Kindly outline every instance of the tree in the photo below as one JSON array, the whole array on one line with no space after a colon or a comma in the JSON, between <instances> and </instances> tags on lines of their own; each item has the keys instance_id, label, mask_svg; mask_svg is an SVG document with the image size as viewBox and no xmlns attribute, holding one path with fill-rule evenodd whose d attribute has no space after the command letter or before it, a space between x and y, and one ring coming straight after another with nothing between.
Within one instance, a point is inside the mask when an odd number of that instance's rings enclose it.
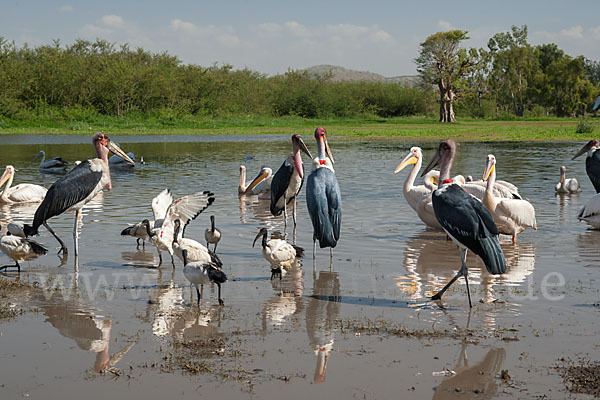
<instances>
[{"instance_id":1,"label":"tree","mask_svg":"<svg viewBox=\"0 0 600 400\"><path fill-rule=\"evenodd\" d=\"M425 83L438 86L440 98L440 122L456 122L453 107L453 103L464 78L467 74L472 65L465 50L460 48L461 41L468 39L467 31L457 30L439 32L429 36L420 44L421 48L419 57L415 59L417 70Z\"/></svg>"}]
</instances>

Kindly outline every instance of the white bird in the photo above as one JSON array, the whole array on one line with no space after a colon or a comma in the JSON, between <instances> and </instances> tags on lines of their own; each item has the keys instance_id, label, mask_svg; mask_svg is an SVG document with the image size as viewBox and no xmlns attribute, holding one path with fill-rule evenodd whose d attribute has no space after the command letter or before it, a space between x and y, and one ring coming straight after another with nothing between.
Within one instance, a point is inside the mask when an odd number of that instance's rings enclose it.
<instances>
[{"instance_id":1,"label":"white bird","mask_svg":"<svg viewBox=\"0 0 600 400\"><path fill-rule=\"evenodd\" d=\"M184 196L168 204L168 208L164 212L164 208L171 196L167 189L153 199L153 209L155 212L155 228L150 230L149 234L151 243L156 247L159 253L159 267L162 263L161 250L168 251L172 258L174 251L174 245L175 221L179 219L179 223L185 227L189 222L197 217L200 213L214 202L214 194L209 191L199 192ZM180 245L182 240L190 240L190 239L181 238ZM172 259L173 268L175 266Z\"/></svg>"},{"instance_id":2,"label":"white bird","mask_svg":"<svg viewBox=\"0 0 600 400\"><path fill-rule=\"evenodd\" d=\"M516 235L528 228L537 229L534 207L528 201L519 199L508 199L495 197L492 193L496 176L495 166L496 162L495 156L490 154L487 158L486 168L484 172L483 179L487 184L485 195L482 202L491 213L500 233L512 236L513 243L516 243Z\"/></svg>"},{"instance_id":3,"label":"white bird","mask_svg":"<svg viewBox=\"0 0 600 400\"><path fill-rule=\"evenodd\" d=\"M246 166L240 166L240 180L238 188L238 193L241 195L261 195L268 194L270 200L270 193L271 185L273 178L273 173L271 168L264 166L261 169L259 173L250 184L246 184Z\"/></svg>"},{"instance_id":4,"label":"white bird","mask_svg":"<svg viewBox=\"0 0 600 400\"><path fill-rule=\"evenodd\" d=\"M199 305L203 290L203 285L213 282L218 286L218 297L219 305L225 305L221 297L221 284L227 281L227 275L213 263L195 262L189 261L187 257L187 250L183 250L182 256L183 258L184 266L183 275L195 286L197 294L197 301ZM202 286L200 290L198 289L198 285Z\"/></svg>"},{"instance_id":5,"label":"white bird","mask_svg":"<svg viewBox=\"0 0 600 400\"><path fill-rule=\"evenodd\" d=\"M206 229L205 232L205 238L207 243L207 247L208 249L210 243L214 245L213 251L216 252L216 249L219 242L221 238L221 231L217 228L215 226L215 218L212 214L210 218L211 222L211 227Z\"/></svg>"},{"instance_id":6,"label":"white bird","mask_svg":"<svg viewBox=\"0 0 600 400\"><path fill-rule=\"evenodd\" d=\"M131 236L136 238L137 246L138 248L140 244L140 238L142 241L142 245L145 249L145 241L149 238L148 229L152 229L154 225L154 221L150 222L149 220L145 219L143 221L130 226L121 231L121 236Z\"/></svg>"},{"instance_id":7,"label":"white bird","mask_svg":"<svg viewBox=\"0 0 600 400\"><path fill-rule=\"evenodd\" d=\"M9 224L7 234L0 239L0 250L3 252L15 262L15 265L7 265L0 267L0 270L5 270L11 267L16 267L20 273L20 266L19 262L36 258L47 253L47 249L42 245L32 240L12 234L15 227L20 228L17 225ZM24 235L21 228L19 233Z\"/></svg>"},{"instance_id":8,"label":"white bird","mask_svg":"<svg viewBox=\"0 0 600 400\"><path fill-rule=\"evenodd\" d=\"M181 223L179 219L174 220L174 226L172 248L175 255L185 264L183 256L183 252L186 252L188 261L192 262L211 263L215 265L219 268L222 268L222 263L218 256L200 243L192 239L186 238L184 237L186 224L181 230Z\"/></svg>"},{"instance_id":9,"label":"white bird","mask_svg":"<svg viewBox=\"0 0 600 400\"><path fill-rule=\"evenodd\" d=\"M42 159L39 166L39 172L47 172L51 173L64 172L68 166L68 162L61 158L57 157L50 159L46 161L46 153L42 150L34 157L32 161L34 161L42 155Z\"/></svg>"},{"instance_id":10,"label":"white bird","mask_svg":"<svg viewBox=\"0 0 600 400\"><path fill-rule=\"evenodd\" d=\"M421 168L423 159L422 151L420 147L412 147L409 153L397 167L393 173L396 174L403 170L407 165L414 165L403 186L403 194L408 204L417 214L422 221L428 226L442 231L442 227L435 216L432 204L432 191L437 189L437 179L439 176L439 171L430 171L424 176L425 185L414 186L414 182L418 173Z\"/></svg>"},{"instance_id":11,"label":"white bird","mask_svg":"<svg viewBox=\"0 0 600 400\"><path fill-rule=\"evenodd\" d=\"M596 194L585 204L580 211L577 218L581 221L584 221L589 224L592 228L596 229L600 229L600 194Z\"/></svg>"},{"instance_id":12,"label":"white bird","mask_svg":"<svg viewBox=\"0 0 600 400\"><path fill-rule=\"evenodd\" d=\"M569 194L581 192L580 183L574 178L566 178L566 167L561 165L560 170L560 181L556 185L554 190L558 193L569 193Z\"/></svg>"},{"instance_id":13,"label":"white bird","mask_svg":"<svg viewBox=\"0 0 600 400\"><path fill-rule=\"evenodd\" d=\"M71 170L50 187L44 199L36 211L32 225L25 225L24 230L27 237L38 234L39 226L43 224L46 228L57 240L61 246L59 253L67 254L67 248L64 243L47 224L47 220L68 211L75 211L76 218L74 222L73 233L75 248L75 255L78 256L78 224L82 208L88 203L104 188L111 190L110 170L108 164L108 153L112 152L125 158L129 157L103 133L98 132L93 137L92 141L98 158L86 160Z\"/></svg>"},{"instance_id":14,"label":"white bird","mask_svg":"<svg viewBox=\"0 0 600 400\"><path fill-rule=\"evenodd\" d=\"M0 196L0 203L16 203L37 202L41 202L44 198L47 192L47 189L41 186L33 184L19 184L13 187L11 187L13 181L15 170L12 165L7 165L3 174L0 178L0 188L6 182L6 186Z\"/></svg>"},{"instance_id":15,"label":"white bird","mask_svg":"<svg viewBox=\"0 0 600 400\"><path fill-rule=\"evenodd\" d=\"M283 273L283 268L288 269L292 267L292 264L296 258L303 257L305 251L300 247L293 245L282 239L273 239L267 240L268 233L267 229L262 227L253 242L253 247L258 239L262 236L262 255L271 265L271 280L278 274L281 280Z\"/></svg>"}]
</instances>

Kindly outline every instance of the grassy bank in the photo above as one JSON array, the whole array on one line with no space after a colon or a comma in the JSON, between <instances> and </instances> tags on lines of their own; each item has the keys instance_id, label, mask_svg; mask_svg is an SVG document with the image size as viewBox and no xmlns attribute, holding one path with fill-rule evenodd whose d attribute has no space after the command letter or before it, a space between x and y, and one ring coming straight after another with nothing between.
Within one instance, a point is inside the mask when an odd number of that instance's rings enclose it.
<instances>
[{"instance_id":1,"label":"grassy bank","mask_svg":"<svg viewBox=\"0 0 600 400\"><path fill-rule=\"evenodd\" d=\"M576 133L580 120L554 118L530 120L516 120L504 121L464 119L452 124L440 124L436 119L420 117L400 118L321 119L287 118L262 118L258 117L238 118L207 118L156 120L134 120L123 118L107 118L90 122L82 121L38 121L32 122L4 121L0 125L0 134L89 134L96 131L118 134L145 135L154 134L224 134L286 134L296 132L306 134L311 133L317 125L324 126L331 135L356 136L363 137L367 136L419 138L427 138L436 139L450 137L465 140L517 140L582 140L591 137L599 131L600 119L589 118L585 124L593 128L594 132Z\"/></svg>"}]
</instances>

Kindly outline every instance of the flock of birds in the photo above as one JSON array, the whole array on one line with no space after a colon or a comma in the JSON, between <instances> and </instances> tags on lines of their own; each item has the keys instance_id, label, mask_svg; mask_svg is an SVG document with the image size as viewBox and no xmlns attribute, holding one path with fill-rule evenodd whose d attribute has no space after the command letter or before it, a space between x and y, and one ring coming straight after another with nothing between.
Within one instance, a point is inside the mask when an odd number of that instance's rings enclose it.
<instances>
[{"instance_id":1,"label":"flock of birds","mask_svg":"<svg viewBox=\"0 0 600 400\"><path fill-rule=\"evenodd\" d=\"M408 204L428 227L443 230L458 246L461 268L453 279L431 298L437 301L458 278L464 277L471 306L466 259L469 250L480 257L491 275L506 273L506 261L499 243L499 234L510 235L514 244L518 234L527 229L536 229L535 209L532 204L521 196L516 185L496 179L496 157L488 154L482 180L450 174L457 146L452 140L444 140L421 175L424 179L423 185L414 185L423 163L422 149L414 146L395 170L394 175L413 165L403 187L403 194ZM0 249L15 261L15 265L2 266L0 270L15 266L20 271L20 262L46 254L48 250L42 245L28 238L37 234L42 224L60 243L59 253L67 254L69 249L47 224L49 219L68 211L76 213L73 231L75 254L78 255L78 225L82 208L104 189L111 190L110 167L121 165L128 168L136 164L133 154L124 152L103 133L96 133L92 140L97 157L78 163L48 189L34 184L21 184L11 187L16 169L9 165L0 179L0 187L7 184L0 196L0 203L40 202L32 222L24 225L8 224L6 235L0 238ZM301 153L305 153L312 161L311 170L306 180L306 204L313 228L313 260L316 254L316 242L322 248L330 247L330 259L340 237L342 210L341 193L333 167L334 161L324 128L318 127L314 134L317 144L317 155L314 159L300 135L291 135L292 151L274 175L269 167L262 167L258 175L247 185L245 166L240 167L239 195L257 195L259 199L270 201L270 211L275 216L283 215L284 225L287 229L288 212L292 213L294 232L296 228L296 200L304 184L304 170ZM149 241L158 251L160 268L162 261L162 251L168 251L174 268L174 254L184 263L184 276L195 286L199 305L204 284L213 283L218 286L218 302L222 305L221 284L228 280L216 251L222 233L215 225L215 215L210 216L211 224L205 231L206 246L185 236L185 230L189 223L214 202L214 194L209 191L193 193L174 200L169 190L165 189L152 199L153 220L146 219L123 230L120 235L136 237L138 247ZM304 250L282 238L269 238L267 228L262 228L254 239L253 248L260 239L263 257L270 263L271 279L291 268L297 258L303 257ZM587 143L573 158L586 154L586 170L596 190L600 193L600 147L597 139ZM578 218L600 229L600 195L596 194L580 211ZM565 166L560 168L560 180L555 187L556 193L576 193L581 191L578 180L566 178ZM65 171L69 165L60 158L46 159L43 150L33 160L41 156L40 171ZM115 154L109 161L108 152Z\"/></svg>"}]
</instances>

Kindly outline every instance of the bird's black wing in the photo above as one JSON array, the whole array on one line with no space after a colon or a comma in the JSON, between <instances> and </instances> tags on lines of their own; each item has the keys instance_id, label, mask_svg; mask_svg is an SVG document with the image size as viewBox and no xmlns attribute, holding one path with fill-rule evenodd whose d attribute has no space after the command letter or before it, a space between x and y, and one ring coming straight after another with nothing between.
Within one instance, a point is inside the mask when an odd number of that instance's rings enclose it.
<instances>
[{"instance_id":1,"label":"bird's black wing","mask_svg":"<svg viewBox=\"0 0 600 400\"><path fill-rule=\"evenodd\" d=\"M207 273L208 277L212 282L219 283L223 283L227 281L227 277L225 273L215 265L211 263L209 263L207 267Z\"/></svg>"},{"instance_id":2,"label":"bird's black wing","mask_svg":"<svg viewBox=\"0 0 600 400\"><path fill-rule=\"evenodd\" d=\"M500 274L506 272L506 262L498 240L498 229L491 214L481 202L466 192L459 185L454 184L443 187L439 190L434 191L432 201L436 217L446 232L456 240L476 254L481 257L488 271L493 274Z\"/></svg>"},{"instance_id":3,"label":"bird's black wing","mask_svg":"<svg viewBox=\"0 0 600 400\"><path fill-rule=\"evenodd\" d=\"M586 157L586 170L587 174L591 181L597 193L600 193L600 150L596 150L591 157Z\"/></svg>"},{"instance_id":4,"label":"bird's black wing","mask_svg":"<svg viewBox=\"0 0 600 400\"><path fill-rule=\"evenodd\" d=\"M101 180L102 175L102 171L91 171L92 164L90 160L86 160L75 167L65 175L54 183L49 189L44 199L36 211L34 218L33 225L35 229L47 220L64 212L74 205L82 201L91 193Z\"/></svg>"},{"instance_id":5,"label":"bird's black wing","mask_svg":"<svg viewBox=\"0 0 600 400\"><path fill-rule=\"evenodd\" d=\"M328 183L326 193L329 211L329 217L332 227L333 234L336 241L339 239L340 235L342 212L341 192L335 174L331 171L325 168L321 168L328 177Z\"/></svg>"},{"instance_id":6,"label":"bird's black wing","mask_svg":"<svg viewBox=\"0 0 600 400\"><path fill-rule=\"evenodd\" d=\"M286 165L285 160L273 177L271 185L271 197L270 210L272 215L276 216L280 215L284 208L278 208L277 203L282 196L284 196L290 182L294 169L294 165Z\"/></svg>"}]
</instances>

